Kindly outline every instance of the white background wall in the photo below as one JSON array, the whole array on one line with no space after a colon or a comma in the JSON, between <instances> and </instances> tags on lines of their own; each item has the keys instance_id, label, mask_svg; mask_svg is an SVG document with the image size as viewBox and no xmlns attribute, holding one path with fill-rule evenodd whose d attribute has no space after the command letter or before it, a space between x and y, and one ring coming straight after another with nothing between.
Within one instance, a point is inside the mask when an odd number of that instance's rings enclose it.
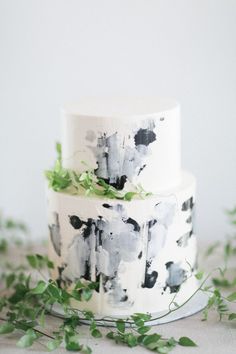
<instances>
[{"instance_id":1,"label":"white background wall","mask_svg":"<svg viewBox=\"0 0 236 354\"><path fill-rule=\"evenodd\" d=\"M0 207L6 214L21 218L30 224L35 238L46 234L46 220L43 170L52 164L54 157L54 142L60 138L59 108L65 101L76 101L79 97L87 95L156 95L176 97L182 103L182 146L183 166L193 172L198 180L198 232L202 239L224 237L226 225L223 209L236 203L236 0L222 0L121 0L117 1L107 0L0 0L0 174Z\"/></svg>"}]
</instances>

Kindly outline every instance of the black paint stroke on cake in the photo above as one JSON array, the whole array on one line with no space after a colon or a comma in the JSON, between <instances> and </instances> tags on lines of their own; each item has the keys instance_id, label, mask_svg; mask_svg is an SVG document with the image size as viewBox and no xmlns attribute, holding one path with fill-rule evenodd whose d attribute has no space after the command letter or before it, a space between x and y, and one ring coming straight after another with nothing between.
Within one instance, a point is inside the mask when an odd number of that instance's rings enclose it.
<instances>
[{"instance_id":1,"label":"black paint stroke on cake","mask_svg":"<svg viewBox=\"0 0 236 354\"><path fill-rule=\"evenodd\" d=\"M97 139L97 147L90 147L95 155L97 160L97 169L95 169L95 173L98 177L103 179L107 183L120 190L123 189L127 180L132 181L135 176L139 175L146 166L145 161L146 156L149 154L149 145L156 140L156 133L154 132L155 124L153 120L148 120L146 123L147 127L138 129L135 133L130 134L126 142L124 137L123 141L117 132L111 135L104 133L99 137ZM133 147L128 145L128 140L133 140L135 146Z\"/></svg>"},{"instance_id":2,"label":"black paint stroke on cake","mask_svg":"<svg viewBox=\"0 0 236 354\"><path fill-rule=\"evenodd\" d=\"M182 207L182 211L188 211L189 209L192 210L194 206L194 204L193 197L191 197L188 199L184 202L183 201Z\"/></svg>"},{"instance_id":3,"label":"black paint stroke on cake","mask_svg":"<svg viewBox=\"0 0 236 354\"><path fill-rule=\"evenodd\" d=\"M59 217L58 213L54 212L53 215L54 221L53 223L48 225L49 229L50 237L53 247L55 251L58 256L61 256L61 237L60 228Z\"/></svg>"},{"instance_id":4,"label":"black paint stroke on cake","mask_svg":"<svg viewBox=\"0 0 236 354\"><path fill-rule=\"evenodd\" d=\"M185 221L188 226L189 228L190 226L190 230L181 236L176 242L179 247L187 247L188 245L188 243L194 233L195 233L194 230L195 222L194 224L195 218L195 205L193 197L191 195L191 197L184 201L181 208L182 213L184 213L185 217Z\"/></svg>"},{"instance_id":5,"label":"black paint stroke on cake","mask_svg":"<svg viewBox=\"0 0 236 354\"><path fill-rule=\"evenodd\" d=\"M178 246L181 247L186 247L188 246L188 242L192 235L193 235L193 231L191 228L191 230L183 235L176 241Z\"/></svg>"}]
</instances>

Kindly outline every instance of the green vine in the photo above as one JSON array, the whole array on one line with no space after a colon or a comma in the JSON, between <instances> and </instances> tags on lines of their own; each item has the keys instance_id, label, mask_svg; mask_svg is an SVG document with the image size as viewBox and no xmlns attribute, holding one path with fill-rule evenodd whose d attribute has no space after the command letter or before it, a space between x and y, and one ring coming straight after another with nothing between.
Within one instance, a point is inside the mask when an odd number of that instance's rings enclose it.
<instances>
[{"instance_id":1,"label":"green vine","mask_svg":"<svg viewBox=\"0 0 236 354\"><path fill-rule=\"evenodd\" d=\"M0 278L0 336L15 332L21 335L16 345L21 348L31 347L36 341L49 351L53 351L63 345L68 351L76 351L86 354L92 353L92 349L83 342L83 338L80 333L80 329L86 320L91 337L98 339L104 337L118 344L125 345L130 348L140 346L150 351L161 353L168 353L177 346L196 346L195 342L186 336L176 339L171 336L167 337L155 332L151 325L152 321L160 319L181 308L200 291L208 295L209 299L206 307L203 311L202 320L206 321L212 312L217 312L220 321L227 321L231 322L236 320L236 312L233 308L236 304L236 291L235 286L236 266L231 267L229 263L235 259L236 251L236 238L234 234L223 243L219 242L209 247L206 253L206 257L211 257L220 251L223 265L206 275L201 271L195 275L200 283L199 287L182 305L176 305L174 296L167 312L157 318L152 318L150 314L136 313L125 319L102 318L97 320L92 312L75 310L70 304L71 299L78 302L85 301L90 301L98 285L96 282L78 281L69 292L66 288L60 288L57 282L48 277L48 271L54 268L53 263L46 256L38 254L28 254L23 262L18 265L13 265L7 262L8 257L9 241L5 238L9 231L17 233L26 230L24 224L0 218L1 233L4 237L6 247L1 248L0 266L2 270ZM52 310L55 305L59 306L64 314L64 318L58 318L58 326L51 332L46 328L50 316L58 317ZM236 215L236 210L228 212L231 222L235 227ZM114 328L105 331L100 329L101 324L107 326L111 322L115 324ZM0 241L4 238L0 236Z\"/></svg>"},{"instance_id":2,"label":"green vine","mask_svg":"<svg viewBox=\"0 0 236 354\"><path fill-rule=\"evenodd\" d=\"M87 171L80 173L67 169L65 169L62 165L61 148L61 144L57 143L56 146L57 155L58 155L53 169L45 172L46 177L49 183L49 187L58 192L63 191L72 194L77 194L94 195L107 198L114 199L118 199L127 201L131 201L135 197L144 198L152 194L147 192L139 185L133 186L133 191L125 192L120 191L108 184L102 179L96 176L93 170L89 169Z\"/></svg>"}]
</instances>

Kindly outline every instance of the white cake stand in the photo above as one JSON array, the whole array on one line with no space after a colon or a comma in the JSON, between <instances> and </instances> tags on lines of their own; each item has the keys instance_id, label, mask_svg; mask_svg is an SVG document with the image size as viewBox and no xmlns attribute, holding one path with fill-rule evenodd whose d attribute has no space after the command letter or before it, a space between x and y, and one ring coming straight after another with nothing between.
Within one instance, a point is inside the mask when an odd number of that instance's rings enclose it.
<instances>
[{"instance_id":1,"label":"white cake stand","mask_svg":"<svg viewBox=\"0 0 236 354\"><path fill-rule=\"evenodd\" d=\"M204 293L200 291L194 295L186 304L179 308L176 308L173 312L167 313L170 311L163 311L152 314L152 320L145 322L146 325L158 325L174 321L188 317L197 313L204 309L206 307L209 297ZM98 315L94 315L98 325L106 327L114 327L115 325L116 317L102 317ZM67 318L64 314L62 309L58 306L54 305L52 309L49 310L51 314L60 318ZM89 324L90 322L86 320L81 320L81 323L85 324Z\"/></svg>"}]
</instances>

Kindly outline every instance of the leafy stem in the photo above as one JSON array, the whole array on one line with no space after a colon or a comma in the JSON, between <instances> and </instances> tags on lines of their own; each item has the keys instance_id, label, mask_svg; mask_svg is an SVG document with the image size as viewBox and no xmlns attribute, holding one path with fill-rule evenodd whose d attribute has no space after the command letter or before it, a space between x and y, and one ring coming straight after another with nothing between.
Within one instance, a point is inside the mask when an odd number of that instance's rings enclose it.
<instances>
[{"instance_id":1,"label":"leafy stem","mask_svg":"<svg viewBox=\"0 0 236 354\"><path fill-rule=\"evenodd\" d=\"M49 183L49 187L58 192L63 191L67 192L71 194L78 194L85 193L85 195L92 195L114 199L130 201L135 197L144 198L152 194L147 192L139 185L132 185L132 191L127 192L118 190L114 187L105 182L102 178L97 177L92 169L88 169L87 171L81 173L67 169L62 166L61 149L61 145L57 142L56 148L58 156L55 164L53 169L45 172L46 177Z\"/></svg>"}]
</instances>

